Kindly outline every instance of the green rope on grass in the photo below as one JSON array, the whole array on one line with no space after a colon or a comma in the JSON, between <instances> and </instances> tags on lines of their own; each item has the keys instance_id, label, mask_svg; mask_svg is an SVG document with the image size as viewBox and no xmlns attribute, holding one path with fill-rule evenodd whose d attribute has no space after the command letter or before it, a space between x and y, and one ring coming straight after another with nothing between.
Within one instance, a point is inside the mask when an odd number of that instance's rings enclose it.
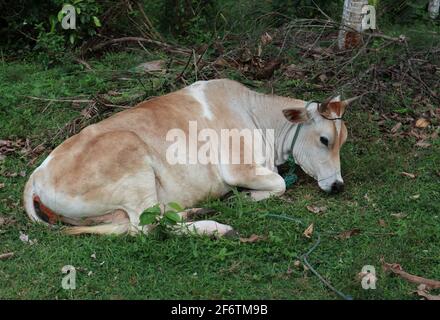
<instances>
[{"instance_id":1,"label":"green rope on grass","mask_svg":"<svg viewBox=\"0 0 440 320\"><path fill-rule=\"evenodd\" d=\"M319 245L321 241L320 234L315 230L313 234L316 238L315 242L306 252L301 255L296 257L315 275L319 280L331 290L345 300L353 300L353 297L345 294L333 286L323 277L315 270L308 260L309 256ZM287 221L294 222L302 226L306 226L302 220L295 218L282 214L266 213L267 214L258 215L263 218L268 218Z\"/></svg>"},{"instance_id":2,"label":"green rope on grass","mask_svg":"<svg viewBox=\"0 0 440 320\"><path fill-rule=\"evenodd\" d=\"M285 174L283 178L285 182L286 186L286 189L288 189L292 187L297 181L298 180L298 176L295 173L295 162L292 156L289 156L287 163L289 167L289 171Z\"/></svg>"}]
</instances>

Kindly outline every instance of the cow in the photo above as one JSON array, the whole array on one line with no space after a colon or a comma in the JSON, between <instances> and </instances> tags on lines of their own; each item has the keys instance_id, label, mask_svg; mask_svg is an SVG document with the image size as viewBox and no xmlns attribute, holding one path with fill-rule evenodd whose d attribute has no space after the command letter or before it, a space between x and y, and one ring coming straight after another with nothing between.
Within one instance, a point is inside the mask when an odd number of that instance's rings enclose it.
<instances>
[{"instance_id":1,"label":"cow","mask_svg":"<svg viewBox=\"0 0 440 320\"><path fill-rule=\"evenodd\" d=\"M286 189L285 180L277 173L277 167L285 162L291 155L304 172L317 180L319 187L326 192L340 192L343 187L340 165L340 150L347 138L347 129L342 118L346 108L355 98L342 101L339 96L320 103L258 93L233 80L218 79L207 81L199 81L177 91L142 102L132 108L119 112L100 122L88 126L56 147L30 176L24 188L24 207L31 220L49 225L59 221L72 226L65 228L68 234L134 234L151 232L155 225L140 226L140 216L147 209L157 204L162 204L162 211L169 202L179 203L183 208L190 208L208 197L219 198L231 191L235 187L247 189L251 198L257 201L270 197L282 195ZM226 161L205 163L188 163L188 158L170 159L176 143L169 140L170 131L190 134L190 122L197 124L197 132L203 131L221 135L222 130L271 130L271 137L261 137L262 144L273 156L261 161L254 159L243 162L243 153L254 150L243 142L240 135L238 151L223 143L211 150L239 155L239 162ZM180 233L228 235L234 232L233 227L209 220L188 222L188 209L178 213L182 220L173 230Z\"/></svg>"}]
</instances>

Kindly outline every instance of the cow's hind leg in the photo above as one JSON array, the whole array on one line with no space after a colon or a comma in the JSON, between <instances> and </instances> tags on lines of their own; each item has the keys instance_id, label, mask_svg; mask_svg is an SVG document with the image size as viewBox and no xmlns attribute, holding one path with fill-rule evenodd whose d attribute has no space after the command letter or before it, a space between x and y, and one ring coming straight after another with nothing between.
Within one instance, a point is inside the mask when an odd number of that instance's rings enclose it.
<instances>
[{"instance_id":1,"label":"cow's hind leg","mask_svg":"<svg viewBox=\"0 0 440 320\"><path fill-rule=\"evenodd\" d=\"M127 233L129 230L130 225L130 221L126 212L122 210L116 210L115 212L94 218L88 218L81 221L74 220L70 219L60 218L63 222L76 225L73 227L68 227L63 230L66 234L72 235L85 234L113 234L117 235ZM91 224L97 224L95 225L89 225Z\"/></svg>"},{"instance_id":2,"label":"cow's hind leg","mask_svg":"<svg viewBox=\"0 0 440 320\"><path fill-rule=\"evenodd\" d=\"M129 175L117 182L117 188L111 198L114 202L120 203L119 208L112 213L104 216L100 216L86 219L84 224L97 223L101 224L90 226L90 225L70 227L65 229L66 234L122 234L127 233L134 235L140 232L148 233L152 229L152 225L140 226L140 216L144 210L155 205L158 201L157 197L154 170L147 164L137 175Z\"/></svg>"}]
</instances>

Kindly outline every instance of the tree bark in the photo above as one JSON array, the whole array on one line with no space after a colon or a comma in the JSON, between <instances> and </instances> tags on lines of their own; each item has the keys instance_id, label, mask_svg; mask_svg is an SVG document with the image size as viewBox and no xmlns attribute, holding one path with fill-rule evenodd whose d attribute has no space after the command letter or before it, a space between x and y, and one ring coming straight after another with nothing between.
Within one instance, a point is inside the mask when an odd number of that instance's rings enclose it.
<instances>
[{"instance_id":1,"label":"tree bark","mask_svg":"<svg viewBox=\"0 0 440 320\"><path fill-rule=\"evenodd\" d=\"M435 19L437 18L439 14L440 4L440 0L430 0L428 8L429 15L431 19Z\"/></svg>"},{"instance_id":2,"label":"tree bark","mask_svg":"<svg viewBox=\"0 0 440 320\"><path fill-rule=\"evenodd\" d=\"M362 40L360 32L362 31L362 20L363 16L362 12L362 8L364 5L368 5L368 0L345 0L344 5L342 19L342 23L338 38L338 46L340 50L343 50L359 46Z\"/></svg>"}]
</instances>

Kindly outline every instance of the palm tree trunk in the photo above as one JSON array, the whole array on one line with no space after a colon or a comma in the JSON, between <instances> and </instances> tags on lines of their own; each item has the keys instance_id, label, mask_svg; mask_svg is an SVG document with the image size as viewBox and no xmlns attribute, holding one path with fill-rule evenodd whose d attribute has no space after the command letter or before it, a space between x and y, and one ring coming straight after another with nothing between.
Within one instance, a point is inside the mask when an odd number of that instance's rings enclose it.
<instances>
[{"instance_id":1,"label":"palm tree trunk","mask_svg":"<svg viewBox=\"0 0 440 320\"><path fill-rule=\"evenodd\" d=\"M362 8L364 5L368 5L368 0L345 0L344 4L341 30L340 28L338 39L338 45L340 50L356 47L361 43L362 39L360 33L362 30L362 20L363 16L362 12Z\"/></svg>"},{"instance_id":2,"label":"palm tree trunk","mask_svg":"<svg viewBox=\"0 0 440 320\"><path fill-rule=\"evenodd\" d=\"M430 0L428 8L429 15L432 19L436 19L438 17L439 13L440 4L440 0Z\"/></svg>"}]
</instances>

